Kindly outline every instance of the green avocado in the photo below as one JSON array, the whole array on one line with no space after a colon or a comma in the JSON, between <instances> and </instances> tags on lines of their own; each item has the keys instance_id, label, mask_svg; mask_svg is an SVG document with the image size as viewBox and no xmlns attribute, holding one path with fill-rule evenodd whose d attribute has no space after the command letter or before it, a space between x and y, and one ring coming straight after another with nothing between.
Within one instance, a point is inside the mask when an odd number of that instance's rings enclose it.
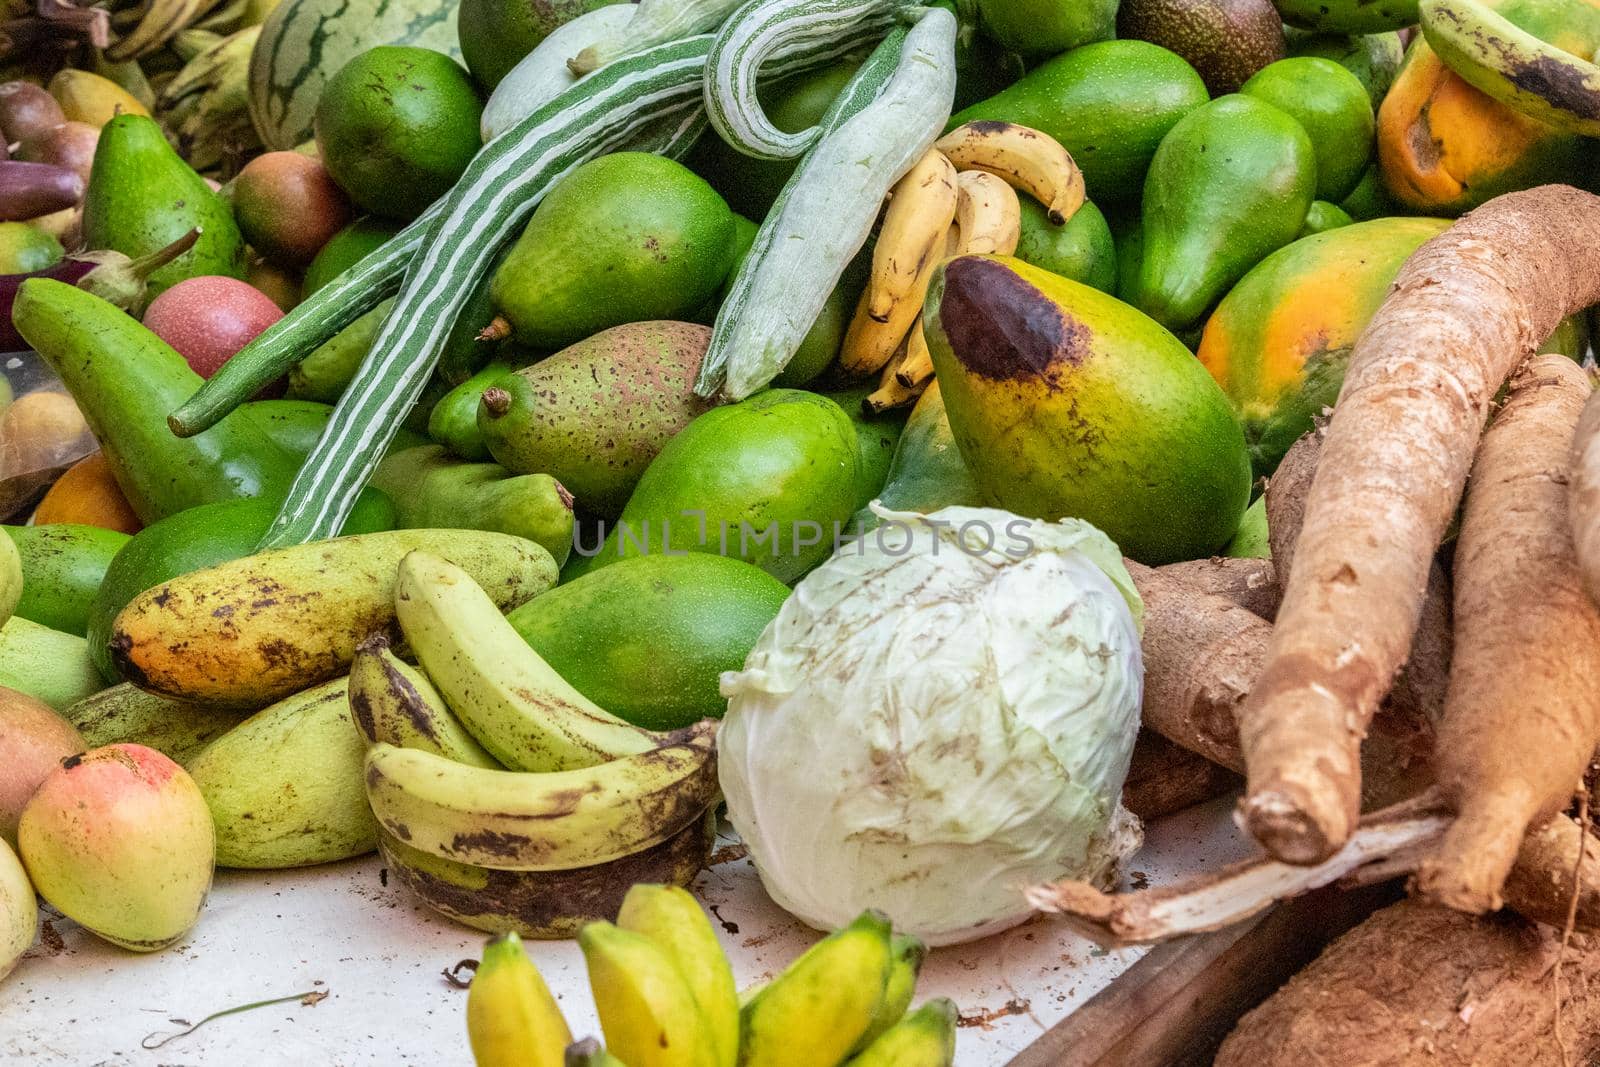
<instances>
[{"instance_id":1,"label":"green avocado","mask_svg":"<svg viewBox=\"0 0 1600 1067\"><path fill-rule=\"evenodd\" d=\"M1397 76L1404 57L1404 46L1397 32L1356 35L1310 33L1305 31L1290 30L1287 35L1290 56L1313 56L1333 60L1351 72L1366 88L1375 111Z\"/></svg>"},{"instance_id":2,"label":"green avocado","mask_svg":"<svg viewBox=\"0 0 1600 1067\"><path fill-rule=\"evenodd\" d=\"M977 0L980 24L986 35L1005 48L1031 59L1041 59L1091 42L1104 41L1115 34L1119 0Z\"/></svg>"},{"instance_id":3,"label":"green avocado","mask_svg":"<svg viewBox=\"0 0 1600 1067\"><path fill-rule=\"evenodd\" d=\"M655 730L675 730L707 717L720 718L727 706L718 689L721 672L740 669L759 635L779 611L790 590L761 569L739 560L701 553L680 556L655 555L622 560L532 599L507 616L524 639L567 681L601 707L636 725Z\"/></svg>"},{"instance_id":4,"label":"green avocado","mask_svg":"<svg viewBox=\"0 0 1600 1067\"><path fill-rule=\"evenodd\" d=\"M276 398L247 402L240 407L247 411L270 439L286 452L302 460L311 450L327 425L333 410L331 405L314 401L288 398ZM397 431L386 453L392 453L428 443L425 438L401 426Z\"/></svg>"},{"instance_id":5,"label":"green avocado","mask_svg":"<svg viewBox=\"0 0 1600 1067\"><path fill-rule=\"evenodd\" d=\"M38 526L0 526L15 544L22 561L23 591L14 614L52 629L81 636L86 632L89 606L114 556L131 538L122 532L86 525L61 523Z\"/></svg>"},{"instance_id":6,"label":"green avocado","mask_svg":"<svg viewBox=\"0 0 1600 1067\"><path fill-rule=\"evenodd\" d=\"M1310 136L1316 157L1316 198L1334 203L1351 194L1373 156L1375 117L1367 90L1355 75L1331 59L1307 56L1284 59L1261 70L1246 82L1241 92L1278 107L1298 121Z\"/></svg>"}]
</instances>

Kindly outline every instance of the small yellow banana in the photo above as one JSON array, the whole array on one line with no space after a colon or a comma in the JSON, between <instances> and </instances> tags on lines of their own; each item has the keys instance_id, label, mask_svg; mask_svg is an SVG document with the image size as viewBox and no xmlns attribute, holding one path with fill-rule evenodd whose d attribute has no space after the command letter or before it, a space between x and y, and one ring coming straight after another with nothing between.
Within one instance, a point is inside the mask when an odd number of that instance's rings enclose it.
<instances>
[{"instance_id":1,"label":"small yellow banana","mask_svg":"<svg viewBox=\"0 0 1600 1067\"><path fill-rule=\"evenodd\" d=\"M4 839L0 837L0 980L6 976L35 941L38 923L37 901L34 889L18 856Z\"/></svg>"},{"instance_id":2,"label":"small yellow banana","mask_svg":"<svg viewBox=\"0 0 1600 1067\"><path fill-rule=\"evenodd\" d=\"M931 355L921 321L917 320L908 332L906 356L897 364L894 377L902 387L913 389L922 385L934 375L934 368Z\"/></svg>"},{"instance_id":3,"label":"small yellow banana","mask_svg":"<svg viewBox=\"0 0 1600 1067\"><path fill-rule=\"evenodd\" d=\"M738 1056L739 1034L739 997L732 970L709 920L692 894L682 887L642 883L630 887L615 921L621 929L644 935L666 952L682 973L705 1020L720 1067L735 1067Z\"/></svg>"},{"instance_id":4,"label":"small yellow banana","mask_svg":"<svg viewBox=\"0 0 1600 1067\"><path fill-rule=\"evenodd\" d=\"M389 638L380 631L358 646L349 677L349 700L353 720L369 744L383 743L430 752L460 763L487 768L501 768L461 724L424 673L398 659L390 649Z\"/></svg>"},{"instance_id":5,"label":"small yellow banana","mask_svg":"<svg viewBox=\"0 0 1600 1067\"><path fill-rule=\"evenodd\" d=\"M927 261L942 253L942 240L956 215L958 198L956 169L942 153L930 149L891 189L888 207L884 211L866 288L868 315L877 322L887 322L897 304L913 297Z\"/></svg>"},{"instance_id":6,"label":"small yellow banana","mask_svg":"<svg viewBox=\"0 0 1600 1067\"><path fill-rule=\"evenodd\" d=\"M942 259L940 255L931 255L926 260L915 284L902 300L895 302L886 321L875 320L869 312L868 294L864 292L848 327L839 356L840 367L846 373L857 377L879 372L895 361L901 350L911 326L919 319L927 290L933 274Z\"/></svg>"},{"instance_id":7,"label":"small yellow banana","mask_svg":"<svg viewBox=\"0 0 1600 1067\"><path fill-rule=\"evenodd\" d=\"M921 967L927 955L927 946L919 939L909 934L897 934L891 940L891 966L883 998L874 1014L872 1023L858 1044L858 1050L866 1047L902 1020L913 998Z\"/></svg>"},{"instance_id":8,"label":"small yellow banana","mask_svg":"<svg viewBox=\"0 0 1600 1067\"><path fill-rule=\"evenodd\" d=\"M979 121L958 127L935 143L935 148L944 153L959 171L978 170L994 174L1014 187L1030 194L1046 207L1050 220L1057 225L1064 224L1080 208L1086 197L1084 177L1068 152L1060 143L1040 131L1016 124L998 121Z\"/></svg>"},{"instance_id":9,"label":"small yellow banana","mask_svg":"<svg viewBox=\"0 0 1600 1067\"><path fill-rule=\"evenodd\" d=\"M621 1060L612 1055L594 1038L586 1038L567 1047L565 1054L564 1067L627 1067Z\"/></svg>"},{"instance_id":10,"label":"small yellow banana","mask_svg":"<svg viewBox=\"0 0 1600 1067\"><path fill-rule=\"evenodd\" d=\"M884 998L891 967L890 922L881 914L869 911L841 930L818 942L750 1000L742 1012L742 1066L747 1067L828 1067L842 1063L871 1026Z\"/></svg>"},{"instance_id":11,"label":"small yellow banana","mask_svg":"<svg viewBox=\"0 0 1600 1067\"><path fill-rule=\"evenodd\" d=\"M895 355L881 370L877 389L868 395L863 402L865 409L875 415L891 409L908 406L914 402L922 387L907 386L900 379L899 374L909 355L910 333L899 344Z\"/></svg>"},{"instance_id":12,"label":"small yellow banana","mask_svg":"<svg viewBox=\"0 0 1600 1067\"><path fill-rule=\"evenodd\" d=\"M468 992L466 1013L470 1044L477 1067L564 1067L564 1051L573 1038L553 995L515 933L504 933L488 941Z\"/></svg>"},{"instance_id":13,"label":"small yellow banana","mask_svg":"<svg viewBox=\"0 0 1600 1067\"><path fill-rule=\"evenodd\" d=\"M956 222L959 233L956 254L989 254L1010 255L1015 252L1021 236L1021 206L1015 190L1002 179L986 171L970 170L959 174Z\"/></svg>"},{"instance_id":14,"label":"small yellow banana","mask_svg":"<svg viewBox=\"0 0 1600 1067\"><path fill-rule=\"evenodd\" d=\"M923 1005L874 1040L857 1056L849 1061L849 1067L949 1067L954 1063L957 1016L956 1006L946 998L938 998Z\"/></svg>"},{"instance_id":15,"label":"small yellow banana","mask_svg":"<svg viewBox=\"0 0 1600 1067\"><path fill-rule=\"evenodd\" d=\"M706 1022L683 975L668 954L648 938L604 922L588 924L577 937L586 962L592 994L608 1048L630 1067L716 1067L719 1059Z\"/></svg>"}]
</instances>

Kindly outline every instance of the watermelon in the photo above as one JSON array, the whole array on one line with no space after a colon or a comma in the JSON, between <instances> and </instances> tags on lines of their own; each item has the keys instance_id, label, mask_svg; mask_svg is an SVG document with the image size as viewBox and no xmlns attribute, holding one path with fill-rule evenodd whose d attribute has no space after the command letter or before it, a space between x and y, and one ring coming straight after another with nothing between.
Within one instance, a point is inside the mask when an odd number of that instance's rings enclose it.
<instances>
[{"instance_id":1,"label":"watermelon","mask_svg":"<svg viewBox=\"0 0 1600 1067\"><path fill-rule=\"evenodd\" d=\"M349 59L373 47L388 44L417 46L442 52L460 61L456 0L283 0L264 23L251 57L248 83L250 116L263 143L271 150L289 150L313 138L313 115L324 85Z\"/></svg>"}]
</instances>

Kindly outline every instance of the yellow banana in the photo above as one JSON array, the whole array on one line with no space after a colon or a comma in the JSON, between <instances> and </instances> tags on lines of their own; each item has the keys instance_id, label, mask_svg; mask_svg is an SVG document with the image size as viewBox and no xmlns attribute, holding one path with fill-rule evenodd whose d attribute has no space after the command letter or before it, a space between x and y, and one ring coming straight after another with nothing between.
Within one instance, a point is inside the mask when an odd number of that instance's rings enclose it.
<instances>
[{"instance_id":1,"label":"yellow banana","mask_svg":"<svg viewBox=\"0 0 1600 1067\"><path fill-rule=\"evenodd\" d=\"M219 0L149 0L133 30L105 50L106 58L115 62L140 58L160 48L182 30L192 24L216 6Z\"/></svg>"},{"instance_id":2,"label":"yellow banana","mask_svg":"<svg viewBox=\"0 0 1600 1067\"><path fill-rule=\"evenodd\" d=\"M506 766L521 771L558 771L596 765L618 757L643 754L661 745L664 737L632 726L595 705L565 681L520 636L486 592L465 571L432 554L417 551L402 559L396 580L395 606L401 629L422 666L457 715L488 752Z\"/></svg>"},{"instance_id":3,"label":"yellow banana","mask_svg":"<svg viewBox=\"0 0 1600 1067\"><path fill-rule=\"evenodd\" d=\"M881 371L895 360L911 327L920 317L923 302L934 271L942 260L940 255L929 255L905 299L894 303L886 320L875 320L869 312L869 293L863 292L841 346L839 361L842 370L849 375L863 376Z\"/></svg>"},{"instance_id":4,"label":"yellow banana","mask_svg":"<svg viewBox=\"0 0 1600 1067\"><path fill-rule=\"evenodd\" d=\"M739 997L732 970L709 920L691 893L679 886L642 883L631 886L615 919L619 928L648 937L672 959L683 975L705 1021L720 1067L735 1067L738 1056L740 1018Z\"/></svg>"},{"instance_id":5,"label":"yellow banana","mask_svg":"<svg viewBox=\"0 0 1600 1067\"><path fill-rule=\"evenodd\" d=\"M499 768L503 766L487 753L461 724L423 672L399 660L391 651L388 637L381 633L371 636L357 648L349 679L349 701L353 720L369 744L381 743L427 751L454 761L478 767Z\"/></svg>"},{"instance_id":6,"label":"yellow banana","mask_svg":"<svg viewBox=\"0 0 1600 1067\"><path fill-rule=\"evenodd\" d=\"M1010 255L1015 252L1021 236L1021 207L1015 190L1002 179L986 171L970 170L959 174L956 222L959 232L957 248L953 254L989 254Z\"/></svg>"},{"instance_id":7,"label":"yellow banana","mask_svg":"<svg viewBox=\"0 0 1600 1067\"><path fill-rule=\"evenodd\" d=\"M874 249L866 293L867 314L877 322L887 322L896 304L909 299L921 300L914 292L928 260L942 253L942 241L957 211L957 173L945 155L931 149L892 188Z\"/></svg>"},{"instance_id":8,"label":"yellow banana","mask_svg":"<svg viewBox=\"0 0 1600 1067\"><path fill-rule=\"evenodd\" d=\"M427 752L378 744L365 757L368 801L381 826L414 848L463 863L506 870L563 870L616 860L666 840L705 812L717 795L712 727L700 726L682 732L682 740L648 752L581 769L540 774L470 767Z\"/></svg>"},{"instance_id":9,"label":"yellow banana","mask_svg":"<svg viewBox=\"0 0 1600 1067\"><path fill-rule=\"evenodd\" d=\"M872 1023L857 1045L858 1049L865 1048L900 1021L909 1007L914 994L921 967L927 955L926 945L919 938L906 934L898 934L891 939L891 965L882 1000L874 1014Z\"/></svg>"},{"instance_id":10,"label":"yellow banana","mask_svg":"<svg viewBox=\"0 0 1600 1067\"><path fill-rule=\"evenodd\" d=\"M923 1005L873 1041L857 1056L849 1061L850 1067L949 1067L954 1063L957 1016L956 1006L946 998L938 998Z\"/></svg>"},{"instance_id":11,"label":"yellow banana","mask_svg":"<svg viewBox=\"0 0 1600 1067\"><path fill-rule=\"evenodd\" d=\"M627 1067L623 1062L605 1050L595 1038L586 1038L569 1046L565 1053L565 1067Z\"/></svg>"},{"instance_id":12,"label":"yellow banana","mask_svg":"<svg viewBox=\"0 0 1600 1067\"><path fill-rule=\"evenodd\" d=\"M884 998L891 967L890 922L881 914L869 911L841 930L812 946L743 1008L741 1064L745 1067L832 1067L843 1062L871 1026Z\"/></svg>"},{"instance_id":13,"label":"yellow banana","mask_svg":"<svg viewBox=\"0 0 1600 1067\"><path fill-rule=\"evenodd\" d=\"M0 980L9 974L21 957L34 944L38 923L37 902L35 892L18 856L4 839L0 839Z\"/></svg>"},{"instance_id":14,"label":"yellow banana","mask_svg":"<svg viewBox=\"0 0 1600 1067\"><path fill-rule=\"evenodd\" d=\"M1028 193L1046 207L1050 220L1057 225L1063 224L1075 214L1085 200L1086 190L1083 174L1064 147L1046 134L1028 127L1006 122L987 121L968 123L955 129L936 142L935 148L944 153L959 171L978 170L996 175L1014 187Z\"/></svg>"},{"instance_id":15,"label":"yellow banana","mask_svg":"<svg viewBox=\"0 0 1600 1067\"><path fill-rule=\"evenodd\" d=\"M630 1067L717 1067L717 1053L704 1019L681 972L665 951L643 935L623 930L606 921L587 925L577 937L587 965L592 993L608 1048Z\"/></svg>"},{"instance_id":16,"label":"yellow banana","mask_svg":"<svg viewBox=\"0 0 1600 1067\"><path fill-rule=\"evenodd\" d=\"M571 1032L550 990L523 947L517 933L504 933L488 941L468 992L466 1013L470 1044L477 1067L563 1067L565 1047L571 1042Z\"/></svg>"},{"instance_id":17,"label":"yellow banana","mask_svg":"<svg viewBox=\"0 0 1600 1067\"><path fill-rule=\"evenodd\" d=\"M897 365L894 376L900 385L908 389L914 389L926 383L934 374L933 362L920 319L911 328L907 338L907 349L905 357Z\"/></svg>"},{"instance_id":18,"label":"yellow banana","mask_svg":"<svg viewBox=\"0 0 1600 1067\"><path fill-rule=\"evenodd\" d=\"M898 377L910 355L911 337L909 333L901 342L895 355L881 370L878 387L864 399L863 404L868 412L875 415L884 411L911 405L925 386L908 386ZM920 332L920 323L919 329L911 332Z\"/></svg>"}]
</instances>

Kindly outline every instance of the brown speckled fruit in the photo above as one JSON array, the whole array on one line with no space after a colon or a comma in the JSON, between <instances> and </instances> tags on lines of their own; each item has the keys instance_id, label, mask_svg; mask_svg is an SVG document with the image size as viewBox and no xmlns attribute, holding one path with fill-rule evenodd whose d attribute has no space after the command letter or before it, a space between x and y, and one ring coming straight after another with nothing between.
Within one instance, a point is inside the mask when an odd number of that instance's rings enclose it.
<instances>
[{"instance_id":1,"label":"brown speckled fruit","mask_svg":"<svg viewBox=\"0 0 1600 1067\"><path fill-rule=\"evenodd\" d=\"M1119 38L1144 40L1166 48L1188 61L1198 71L1213 97L1235 92L1256 72L1287 55L1287 46L1280 16L1271 0L1124 0L1118 12L1117 29Z\"/></svg>"}]
</instances>

